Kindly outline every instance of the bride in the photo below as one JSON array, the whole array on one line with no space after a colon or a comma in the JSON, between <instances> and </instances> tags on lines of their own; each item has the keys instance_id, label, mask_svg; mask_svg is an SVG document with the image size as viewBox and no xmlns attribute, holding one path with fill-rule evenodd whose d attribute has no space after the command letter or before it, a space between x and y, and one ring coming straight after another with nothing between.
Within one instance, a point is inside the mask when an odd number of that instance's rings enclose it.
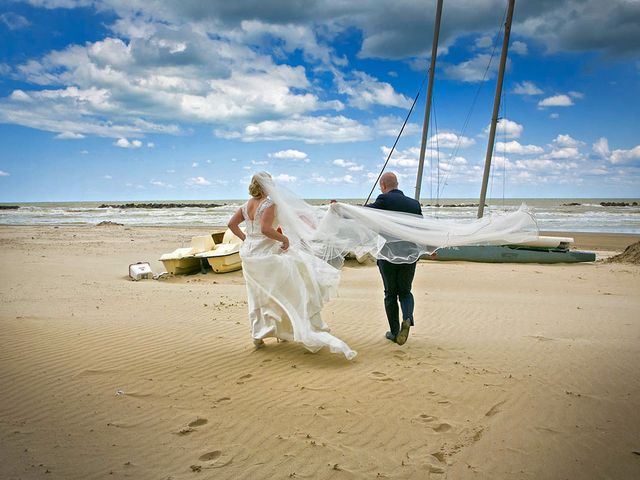
<instances>
[{"instance_id":1,"label":"bride","mask_svg":"<svg viewBox=\"0 0 640 480\"><path fill-rule=\"evenodd\" d=\"M348 360L357 355L345 342L330 334L328 326L321 318L322 306L337 293L341 264L346 253L353 253L358 257L369 255L395 263L412 263L440 247L470 245L505 245L538 239L537 221L524 206L514 212L490 215L468 222L445 220L333 202L328 209L313 207L282 185L277 185L267 172L259 172L253 176L249 188L251 198L232 217L227 226L243 241L240 252L247 289L251 333L256 347L264 346L264 338L274 338L302 343L308 350L315 352L327 345L332 352L344 354ZM245 233L239 228L245 222Z\"/></svg>"},{"instance_id":2,"label":"bride","mask_svg":"<svg viewBox=\"0 0 640 480\"><path fill-rule=\"evenodd\" d=\"M253 341L257 347L263 346L265 338L274 337L281 340L300 342L313 353L327 345L333 353L343 353L348 360L353 359L357 354L345 342L330 334L328 326L321 318L321 311L325 303L336 294L340 277L340 271L311 252L300 234L301 223L305 222L313 229L315 218L300 216L293 218L281 218L277 192L271 176L264 171L253 176L249 187L250 199L233 215L228 224L232 232L243 240L240 252L247 289L249 316ZM285 233L290 233L292 239L277 229L277 225L283 225ZM290 201L281 210L292 208ZM245 233L239 228L245 222Z\"/></svg>"}]
</instances>

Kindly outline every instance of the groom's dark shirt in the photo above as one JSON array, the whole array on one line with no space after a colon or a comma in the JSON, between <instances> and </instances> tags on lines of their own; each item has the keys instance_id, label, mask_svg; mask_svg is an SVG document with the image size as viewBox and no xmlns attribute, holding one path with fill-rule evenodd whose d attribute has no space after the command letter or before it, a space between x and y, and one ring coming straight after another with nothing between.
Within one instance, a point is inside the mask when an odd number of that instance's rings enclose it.
<instances>
[{"instance_id":1,"label":"groom's dark shirt","mask_svg":"<svg viewBox=\"0 0 640 480\"><path fill-rule=\"evenodd\" d=\"M397 189L393 189L385 193L380 194L374 202L366 205L368 207L385 210L397 211L402 212L420 215L422 216L421 206L419 202L409 197L405 196L401 190Z\"/></svg>"},{"instance_id":2,"label":"groom's dark shirt","mask_svg":"<svg viewBox=\"0 0 640 480\"><path fill-rule=\"evenodd\" d=\"M406 196L400 189L394 189L384 193L380 194L374 202L364 206L384 210L403 212L422 216L422 212L420 203L414 199ZM398 252L404 249L403 253L407 254L415 245L408 242L402 242L394 241L393 246L385 245L382 250L382 253L386 254L389 258L394 256L394 252ZM387 263L383 260L379 260L378 263Z\"/></svg>"}]
</instances>

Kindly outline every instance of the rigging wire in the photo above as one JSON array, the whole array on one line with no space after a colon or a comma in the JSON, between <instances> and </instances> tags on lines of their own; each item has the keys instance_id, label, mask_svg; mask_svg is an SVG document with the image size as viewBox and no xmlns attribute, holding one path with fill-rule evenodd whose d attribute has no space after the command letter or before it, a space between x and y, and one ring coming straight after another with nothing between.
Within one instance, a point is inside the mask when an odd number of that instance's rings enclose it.
<instances>
[{"instance_id":1,"label":"rigging wire","mask_svg":"<svg viewBox=\"0 0 640 480\"><path fill-rule=\"evenodd\" d=\"M475 94L470 108L463 123L461 131L455 146L452 152L451 156L456 156L461 145L462 138L468 127L471 117L473 111L486 78L497 49L498 42L502 32L506 18L508 8L505 8L502 19L500 23L498 31L495 37L491 54L481 80ZM448 172L446 173L442 190L444 190L444 186L446 186L446 181L448 177ZM439 197L443 192L438 192Z\"/></svg>"},{"instance_id":2,"label":"rigging wire","mask_svg":"<svg viewBox=\"0 0 640 480\"><path fill-rule=\"evenodd\" d=\"M413 111L428 76L428 68L427 72L414 99L413 103L406 117L402 126L394 143L382 168L376 180L373 185L371 190L365 202L365 206L368 203L374 190L388 163L402 134L407 123Z\"/></svg>"},{"instance_id":3,"label":"rigging wire","mask_svg":"<svg viewBox=\"0 0 640 480\"><path fill-rule=\"evenodd\" d=\"M507 159L506 154L507 144L506 146L507 136L507 132L506 123L503 123L501 132L502 138L502 210L505 210L506 164ZM505 88L501 93L501 105L500 103L501 114L498 118L498 127L500 124L500 120L507 120L506 111L506 97ZM489 198L493 198L492 191L494 179L497 174L497 170L493 169L491 172L491 178Z\"/></svg>"},{"instance_id":4,"label":"rigging wire","mask_svg":"<svg viewBox=\"0 0 640 480\"><path fill-rule=\"evenodd\" d=\"M435 143L435 151L437 163L436 167L437 185L437 191L439 194L440 187L440 165L439 144L438 129L436 109L435 102L432 98L433 112L433 117L435 136L434 135ZM440 197L437 193L436 198L436 203L439 207L440 201L439 203Z\"/></svg>"},{"instance_id":5,"label":"rigging wire","mask_svg":"<svg viewBox=\"0 0 640 480\"><path fill-rule=\"evenodd\" d=\"M501 104L503 109L503 119L505 119L505 123L503 126L503 172L502 178L503 182L502 189L502 207L503 211L506 210L505 198L506 186L506 165L507 161L506 152L507 131L506 127L507 111L507 97L504 89L503 88L502 96L502 100Z\"/></svg>"}]
</instances>

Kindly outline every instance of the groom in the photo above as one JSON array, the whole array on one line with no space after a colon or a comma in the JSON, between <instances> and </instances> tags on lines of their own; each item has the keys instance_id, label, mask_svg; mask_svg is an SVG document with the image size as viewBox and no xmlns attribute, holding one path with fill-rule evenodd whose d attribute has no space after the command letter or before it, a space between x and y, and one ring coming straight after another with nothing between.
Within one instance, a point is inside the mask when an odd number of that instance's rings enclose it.
<instances>
[{"instance_id":1,"label":"groom","mask_svg":"<svg viewBox=\"0 0 640 480\"><path fill-rule=\"evenodd\" d=\"M386 313L391 331L386 332L386 338L400 345L404 344L408 338L410 327L414 325L413 313L414 307L414 300L411 289L417 262L409 264L395 264L381 259L377 261L384 285L384 300ZM422 216L421 206L419 202L404 195L402 191L398 189L398 181L396 175L390 171L382 175L379 182L380 189L382 193L377 197L376 201L365 206L373 208L410 213ZM399 325L399 318L398 299L402 311L403 325Z\"/></svg>"}]
</instances>

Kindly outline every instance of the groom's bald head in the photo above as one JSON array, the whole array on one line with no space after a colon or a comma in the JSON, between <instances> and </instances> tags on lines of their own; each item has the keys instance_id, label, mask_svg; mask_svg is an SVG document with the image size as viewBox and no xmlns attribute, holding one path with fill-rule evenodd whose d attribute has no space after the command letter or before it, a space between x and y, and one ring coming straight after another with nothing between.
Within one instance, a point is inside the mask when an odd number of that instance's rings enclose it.
<instances>
[{"instance_id":1,"label":"groom's bald head","mask_svg":"<svg viewBox=\"0 0 640 480\"><path fill-rule=\"evenodd\" d=\"M380 189L384 194L391 190L398 188L398 181L396 175L392 172L386 172L381 176L379 184L380 184Z\"/></svg>"}]
</instances>

